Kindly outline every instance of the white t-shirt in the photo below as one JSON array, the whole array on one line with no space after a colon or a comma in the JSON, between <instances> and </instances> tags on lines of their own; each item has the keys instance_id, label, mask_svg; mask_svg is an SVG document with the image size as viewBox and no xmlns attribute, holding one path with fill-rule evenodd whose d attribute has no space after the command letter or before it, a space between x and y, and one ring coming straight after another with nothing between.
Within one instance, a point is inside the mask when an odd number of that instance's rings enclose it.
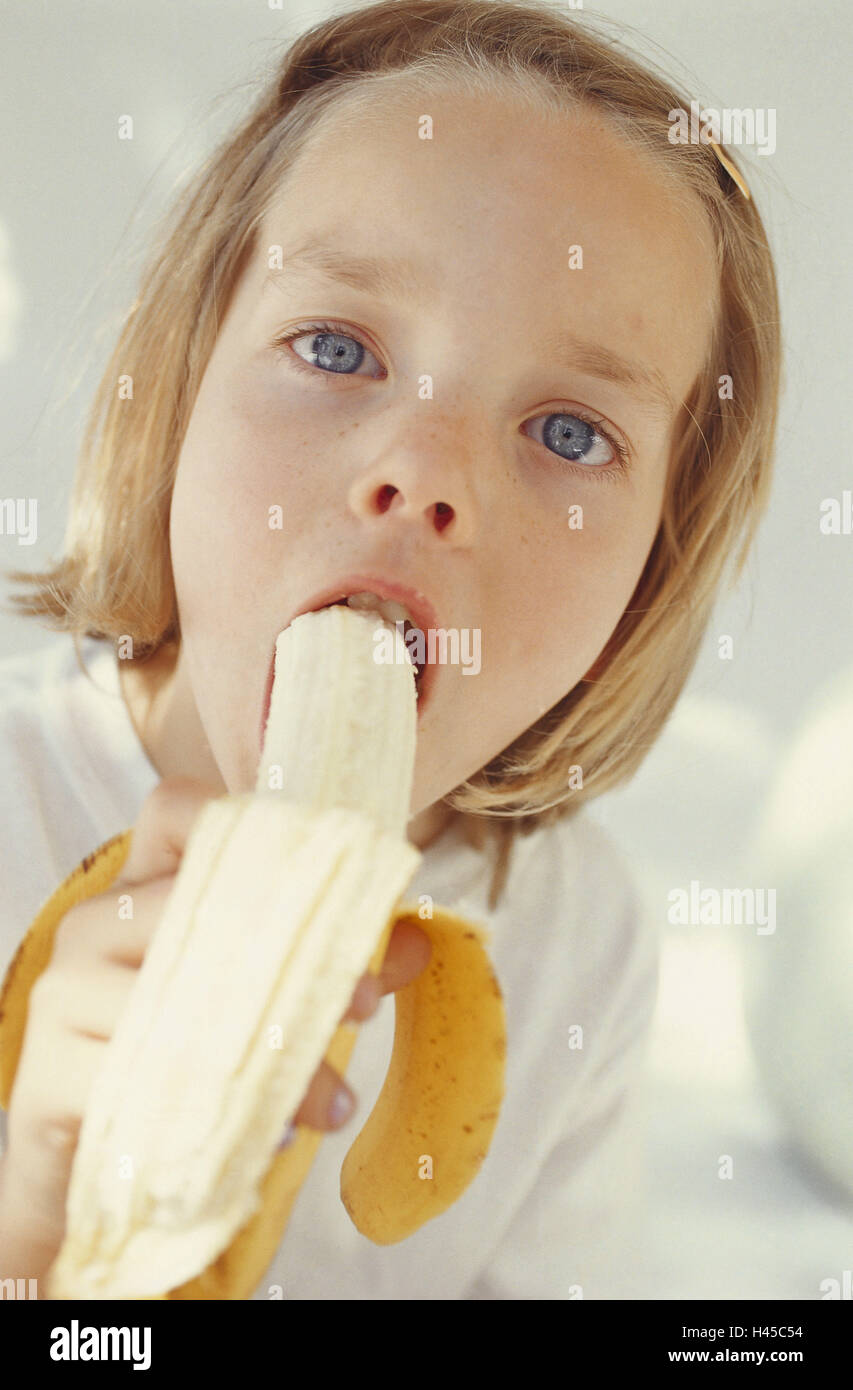
<instances>
[{"instance_id":1,"label":"white t-shirt","mask_svg":"<svg viewBox=\"0 0 853 1390\"><path fill-rule=\"evenodd\" d=\"M642 1068L659 979L656 928L641 911L630 874L608 834L583 809L577 816L517 840L504 893L496 911L488 912L489 863L453 822L426 851L406 898L429 892L436 904L469 915L490 930L490 953L505 999L508 1036L506 1094L487 1159L470 1187L453 1206L397 1246L376 1246L354 1228L339 1197L340 1165L382 1087L393 1043L394 1003L388 994L374 1017L361 1025L346 1079L357 1097L357 1109L343 1130L326 1135L296 1203L276 1256L253 1299L559 1299L608 1297L608 1272L629 1258L641 1198L647 1189L644 1156L646 1093ZM137 736L121 694L114 648L87 637L81 649L91 680L80 673L70 636L58 635L37 652L0 661L0 834L6 849L0 881L0 971L5 972L26 929L45 899L88 852L136 822L142 802L160 780ZM0 1141L6 1145L5 1114L0 1111Z\"/></svg>"}]
</instances>

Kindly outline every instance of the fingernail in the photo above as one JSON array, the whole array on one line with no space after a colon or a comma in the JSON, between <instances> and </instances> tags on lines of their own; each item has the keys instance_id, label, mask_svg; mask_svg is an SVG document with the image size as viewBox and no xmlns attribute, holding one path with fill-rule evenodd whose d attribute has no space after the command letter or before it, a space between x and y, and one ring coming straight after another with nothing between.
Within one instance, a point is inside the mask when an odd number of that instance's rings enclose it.
<instances>
[{"instance_id":1,"label":"fingernail","mask_svg":"<svg viewBox=\"0 0 853 1390\"><path fill-rule=\"evenodd\" d=\"M289 1124L277 1146L279 1151L290 1145L296 1137L296 1131L295 1124Z\"/></svg>"},{"instance_id":2,"label":"fingernail","mask_svg":"<svg viewBox=\"0 0 853 1390\"><path fill-rule=\"evenodd\" d=\"M346 1088L340 1087L334 1097L328 1112L328 1121L331 1126L335 1127L343 1123L353 1111L354 1105L354 1100Z\"/></svg>"}]
</instances>

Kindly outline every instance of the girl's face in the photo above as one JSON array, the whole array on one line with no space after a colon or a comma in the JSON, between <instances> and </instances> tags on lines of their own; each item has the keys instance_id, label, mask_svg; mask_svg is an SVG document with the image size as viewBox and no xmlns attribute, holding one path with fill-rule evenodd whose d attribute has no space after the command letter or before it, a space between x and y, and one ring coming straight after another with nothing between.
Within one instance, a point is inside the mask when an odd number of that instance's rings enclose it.
<instances>
[{"instance_id":1,"label":"girl's face","mask_svg":"<svg viewBox=\"0 0 853 1390\"><path fill-rule=\"evenodd\" d=\"M412 815L421 813L486 764L572 689L597 660L634 591L658 529L673 429L706 353L715 313L716 282L711 235L700 210L682 206L647 161L590 113L536 116L514 102L451 92L428 101L401 88L357 120L342 113L305 150L271 210L220 328L181 450L171 510L171 546L182 633L176 683L191 700L229 792L252 789L259 759L262 715L276 634L300 611L346 591L401 585L426 599L436 627L459 632L459 664L436 662L419 717Z\"/></svg>"}]
</instances>

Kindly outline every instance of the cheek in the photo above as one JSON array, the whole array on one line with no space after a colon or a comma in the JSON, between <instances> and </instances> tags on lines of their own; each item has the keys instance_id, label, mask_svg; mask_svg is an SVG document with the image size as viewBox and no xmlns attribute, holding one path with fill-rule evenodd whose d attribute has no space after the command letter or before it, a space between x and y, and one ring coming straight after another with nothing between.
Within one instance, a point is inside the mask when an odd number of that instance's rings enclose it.
<instances>
[{"instance_id":1,"label":"cheek","mask_svg":"<svg viewBox=\"0 0 853 1390\"><path fill-rule=\"evenodd\" d=\"M254 381L218 376L212 362L202 383L181 449L171 503L170 536L176 583L188 588L217 582L227 570L231 582L265 570L265 556L269 555L269 566L279 563L282 532L293 534L302 530L311 499L312 471L308 458L309 434L292 413L273 405Z\"/></svg>"},{"instance_id":2,"label":"cheek","mask_svg":"<svg viewBox=\"0 0 853 1390\"><path fill-rule=\"evenodd\" d=\"M518 536L510 551L504 550L502 568L506 600L500 621L504 634L501 644L509 663L521 663L548 687L548 695L559 699L585 674L606 643L631 598L644 567L659 524L661 494L653 487L642 493L621 483L599 481L568 489L553 515Z\"/></svg>"},{"instance_id":3,"label":"cheek","mask_svg":"<svg viewBox=\"0 0 853 1390\"><path fill-rule=\"evenodd\" d=\"M179 458L170 511L170 548L178 600L185 610L191 601L194 606L196 594L209 588L223 556L229 552L224 547L229 534L233 535L235 521L233 510L226 504L227 488L222 477L217 454L207 445L202 417L195 412Z\"/></svg>"},{"instance_id":4,"label":"cheek","mask_svg":"<svg viewBox=\"0 0 853 1390\"><path fill-rule=\"evenodd\" d=\"M251 455L243 451L235 421L212 390L199 394L180 453L170 509L170 546L176 594L183 628L193 629L201 622L208 626L212 613L223 615L234 608L244 611L255 602L257 591L255 557L262 552L264 540L269 537L267 492L260 478L252 474Z\"/></svg>"},{"instance_id":5,"label":"cheek","mask_svg":"<svg viewBox=\"0 0 853 1390\"><path fill-rule=\"evenodd\" d=\"M280 508L279 529L272 534L300 534L318 511L334 501L334 451L339 441L339 432L331 422L330 404L319 397L304 401L278 377L275 365L264 359L249 362L245 369L234 373L219 391L211 426L208 430L213 492L252 528L259 522L268 533L271 507Z\"/></svg>"},{"instance_id":6,"label":"cheek","mask_svg":"<svg viewBox=\"0 0 853 1390\"><path fill-rule=\"evenodd\" d=\"M642 572L659 526L660 516L660 500L655 487L642 494L626 490L616 499L604 498L599 510L588 509L585 515L583 532L569 533L573 538L568 545L572 590L588 614L602 640L608 637L629 601Z\"/></svg>"}]
</instances>

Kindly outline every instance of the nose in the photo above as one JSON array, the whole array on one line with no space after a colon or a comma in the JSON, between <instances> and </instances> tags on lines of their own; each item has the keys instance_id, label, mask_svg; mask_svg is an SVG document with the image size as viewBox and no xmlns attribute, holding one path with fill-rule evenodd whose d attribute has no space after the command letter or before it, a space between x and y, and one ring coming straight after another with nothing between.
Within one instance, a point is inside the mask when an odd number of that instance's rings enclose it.
<instances>
[{"instance_id":1,"label":"nose","mask_svg":"<svg viewBox=\"0 0 853 1390\"><path fill-rule=\"evenodd\" d=\"M366 520L388 517L386 524L408 524L426 527L430 533L440 535L444 544L463 546L471 543L475 529L475 506L470 479L465 477L460 466L451 466L431 451L429 455L399 454L393 462L378 460L355 479L351 485L348 498L351 511Z\"/></svg>"}]
</instances>

